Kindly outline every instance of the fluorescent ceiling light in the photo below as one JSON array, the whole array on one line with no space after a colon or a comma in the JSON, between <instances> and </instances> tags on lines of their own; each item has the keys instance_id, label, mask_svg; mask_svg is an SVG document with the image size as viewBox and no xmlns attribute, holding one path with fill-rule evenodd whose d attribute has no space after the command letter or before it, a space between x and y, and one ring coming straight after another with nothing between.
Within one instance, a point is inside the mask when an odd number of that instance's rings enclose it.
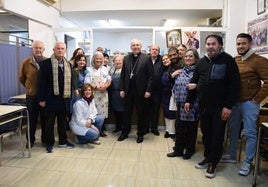
<instances>
[{"instance_id":1,"label":"fluorescent ceiling light","mask_svg":"<svg viewBox=\"0 0 268 187\"><path fill-rule=\"evenodd\" d=\"M176 22L176 20L168 19L167 19L164 25L164 27L171 27L175 26Z\"/></svg>"}]
</instances>

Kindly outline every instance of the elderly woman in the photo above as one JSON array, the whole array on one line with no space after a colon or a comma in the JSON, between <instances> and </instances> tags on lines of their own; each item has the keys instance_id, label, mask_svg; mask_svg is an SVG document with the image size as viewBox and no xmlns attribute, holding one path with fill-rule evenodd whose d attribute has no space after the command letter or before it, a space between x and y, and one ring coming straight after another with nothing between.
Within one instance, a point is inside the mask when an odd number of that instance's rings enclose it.
<instances>
[{"instance_id":1,"label":"elderly woman","mask_svg":"<svg viewBox=\"0 0 268 187\"><path fill-rule=\"evenodd\" d=\"M102 127L104 120L104 118L100 115L98 115L94 99L93 90L92 86L88 84L84 84L82 88L81 89L81 94L82 98L76 102L75 103L73 109L73 113L72 118L70 122L70 128L72 129L73 133L77 135L78 144L79 143L83 144L88 143L100 144L99 139L100 131Z\"/></svg>"},{"instance_id":2,"label":"elderly woman","mask_svg":"<svg viewBox=\"0 0 268 187\"><path fill-rule=\"evenodd\" d=\"M114 64L114 68L111 72L112 81L110 89L111 93L111 102L112 108L114 112L116 124L116 127L114 131L112 132L116 133L120 131L121 131L124 107L124 100L121 96L120 98L120 78L123 62L123 58L125 58L121 55L116 55L113 59Z\"/></svg>"},{"instance_id":3,"label":"elderly woman","mask_svg":"<svg viewBox=\"0 0 268 187\"><path fill-rule=\"evenodd\" d=\"M98 113L99 114L106 118L108 117L108 95L107 88L110 86L111 82L111 77L108 72L107 68L103 66L103 64L104 58L103 53L96 51L98 52L95 52L92 58L91 64L92 66L87 68L88 69L90 76L85 78L85 83L88 83L94 88L95 102ZM100 136L104 137L108 136L102 131L105 129L102 129Z\"/></svg>"}]
</instances>

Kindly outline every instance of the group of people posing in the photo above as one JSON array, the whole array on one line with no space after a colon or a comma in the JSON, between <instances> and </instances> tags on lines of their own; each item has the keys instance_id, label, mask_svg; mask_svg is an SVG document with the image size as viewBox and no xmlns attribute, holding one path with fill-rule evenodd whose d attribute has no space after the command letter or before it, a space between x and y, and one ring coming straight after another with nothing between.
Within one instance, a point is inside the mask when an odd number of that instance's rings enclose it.
<instances>
[{"instance_id":1,"label":"group of people posing","mask_svg":"<svg viewBox=\"0 0 268 187\"><path fill-rule=\"evenodd\" d=\"M131 128L133 109L135 105L137 113L137 143L142 143L145 135L151 131L154 135L159 136L158 125L159 114L162 107L166 130L164 137L174 139L175 145L172 152L168 153L167 157L181 157L186 160L191 158L195 151L199 120L200 123L204 148L204 160L194 165L198 169L207 169L205 176L213 179L216 175L216 169L219 162L236 163L236 153L241 124L242 120L246 139L246 157L239 172L240 175L247 176L250 172L253 159L255 154L257 137L256 123L260 108L259 104L268 95L268 76L267 59L256 54L251 48L252 37L244 32L237 35L236 44L238 55L234 58L223 51L223 41L221 36L213 34L206 37L205 44L207 53L201 59L196 49L192 48L187 49L184 45L169 48L168 53L160 56L160 48L156 45L152 45L148 54L141 53L142 45L141 41L137 39L132 40L130 46L132 53L126 56L116 55L113 59L113 66L108 66L109 56L98 49L93 55L90 66L86 68L87 60L82 48L76 49L71 60L67 61L65 57L66 45L61 42L57 42L54 47L54 52L50 58L43 57L44 45L41 41L34 41L32 47L33 56L25 59L22 64L20 72L20 82L26 87L26 104L29 112L30 122L30 145L34 147L36 126L39 111L42 131L41 140L45 146L48 153L52 153L55 142L54 131L54 124L57 116L57 123L59 142L59 147L74 148L73 144L67 140L66 130L68 126L76 136L76 141L81 144L88 143L100 144L99 136L106 137L105 130L105 121L109 116L108 109L112 109L115 119L116 126L114 133L122 131L117 141L123 141L128 138ZM230 146L228 153L223 155L223 145L226 125L227 123Z\"/></svg>"}]
</instances>

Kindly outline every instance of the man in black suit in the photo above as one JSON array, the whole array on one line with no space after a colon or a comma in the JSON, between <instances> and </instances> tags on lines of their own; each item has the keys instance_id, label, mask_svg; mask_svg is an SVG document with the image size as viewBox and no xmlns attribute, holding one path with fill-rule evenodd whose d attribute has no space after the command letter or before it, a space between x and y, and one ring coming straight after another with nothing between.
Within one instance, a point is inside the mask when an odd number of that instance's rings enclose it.
<instances>
[{"instance_id":1,"label":"man in black suit","mask_svg":"<svg viewBox=\"0 0 268 187\"><path fill-rule=\"evenodd\" d=\"M125 109L121 135L118 139L118 141L122 141L128 138L128 134L130 131L133 107L135 105L137 112L138 121L137 123L138 129L137 136L138 134L137 143L143 142L143 137L146 132L146 114L148 114L146 104L147 100L151 95L152 88L153 84L153 64L152 64L149 56L140 52L142 47L141 41L137 39L133 39L131 42L131 46L132 54L125 57L121 73L120 82L120 96L125 99Z\"/></svg>"},{"instance_id":2,"label":"man in black suit","mask_svg":"<svg viewBox=\"0 0 268 187\"><path fill-rule=\"evenodd\" d=\"M147 131L148 133L151 128L151 131L154 135L159 136L160 134L158 130L159 116L161 101L161 78L163 70L162 62L161 59L161 55L159 55L160 51L160 49L158 45L152 45L150 48L150 53L149 55L151 59L151 64L152 62L154 70L153 87L151 96L149 99L149 106L148 110L149 113L147 117L148 117L148 124Z\"/></svg>"}]
</instances>

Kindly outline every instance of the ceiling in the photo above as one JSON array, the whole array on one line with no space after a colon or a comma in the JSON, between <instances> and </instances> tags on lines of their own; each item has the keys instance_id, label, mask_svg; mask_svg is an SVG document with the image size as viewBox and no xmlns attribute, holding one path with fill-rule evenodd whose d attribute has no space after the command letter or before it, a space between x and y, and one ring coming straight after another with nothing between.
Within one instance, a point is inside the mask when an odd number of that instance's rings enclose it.
<instances>
[{"instance_id":1,"label":"ceiling","mask_svg":"<svg viewBox=\"0 0 268 187\"><path fill-rule=\"evenodd\" d=\"M168 27L188 27L207 26L207 18L218 18L222 17L222 10L214 10L208 9L206 10L128 10L106 11L79 11L65 12L61 12L61 15L69 21L80 27L129 27L133 26L152 27L164 26L165 19Z\"/></svg>"},{"instance_id":2,"label":"ceiling","mask_svg":"<svg viewBox=\"0 0 268 187\"><path fill-rule=\"evenodd\" d=\"M106 11L83 11L61 12L62 17L69 23L69 27L95 27L99 28L120 27L156 27L160 26L175 27L189 27L208 26L208 18L213 19L222 17L222 10L217 9L211 10L212 9L206 10L128 10ZM0 31L28 31L28 24L27 19L12 14L7 12L0 12L0 21L1 19ZM61 23L61 27L66 27L66 24ZM165 22L168 25L164 25Z\"/></svg>"}]
</instances>

